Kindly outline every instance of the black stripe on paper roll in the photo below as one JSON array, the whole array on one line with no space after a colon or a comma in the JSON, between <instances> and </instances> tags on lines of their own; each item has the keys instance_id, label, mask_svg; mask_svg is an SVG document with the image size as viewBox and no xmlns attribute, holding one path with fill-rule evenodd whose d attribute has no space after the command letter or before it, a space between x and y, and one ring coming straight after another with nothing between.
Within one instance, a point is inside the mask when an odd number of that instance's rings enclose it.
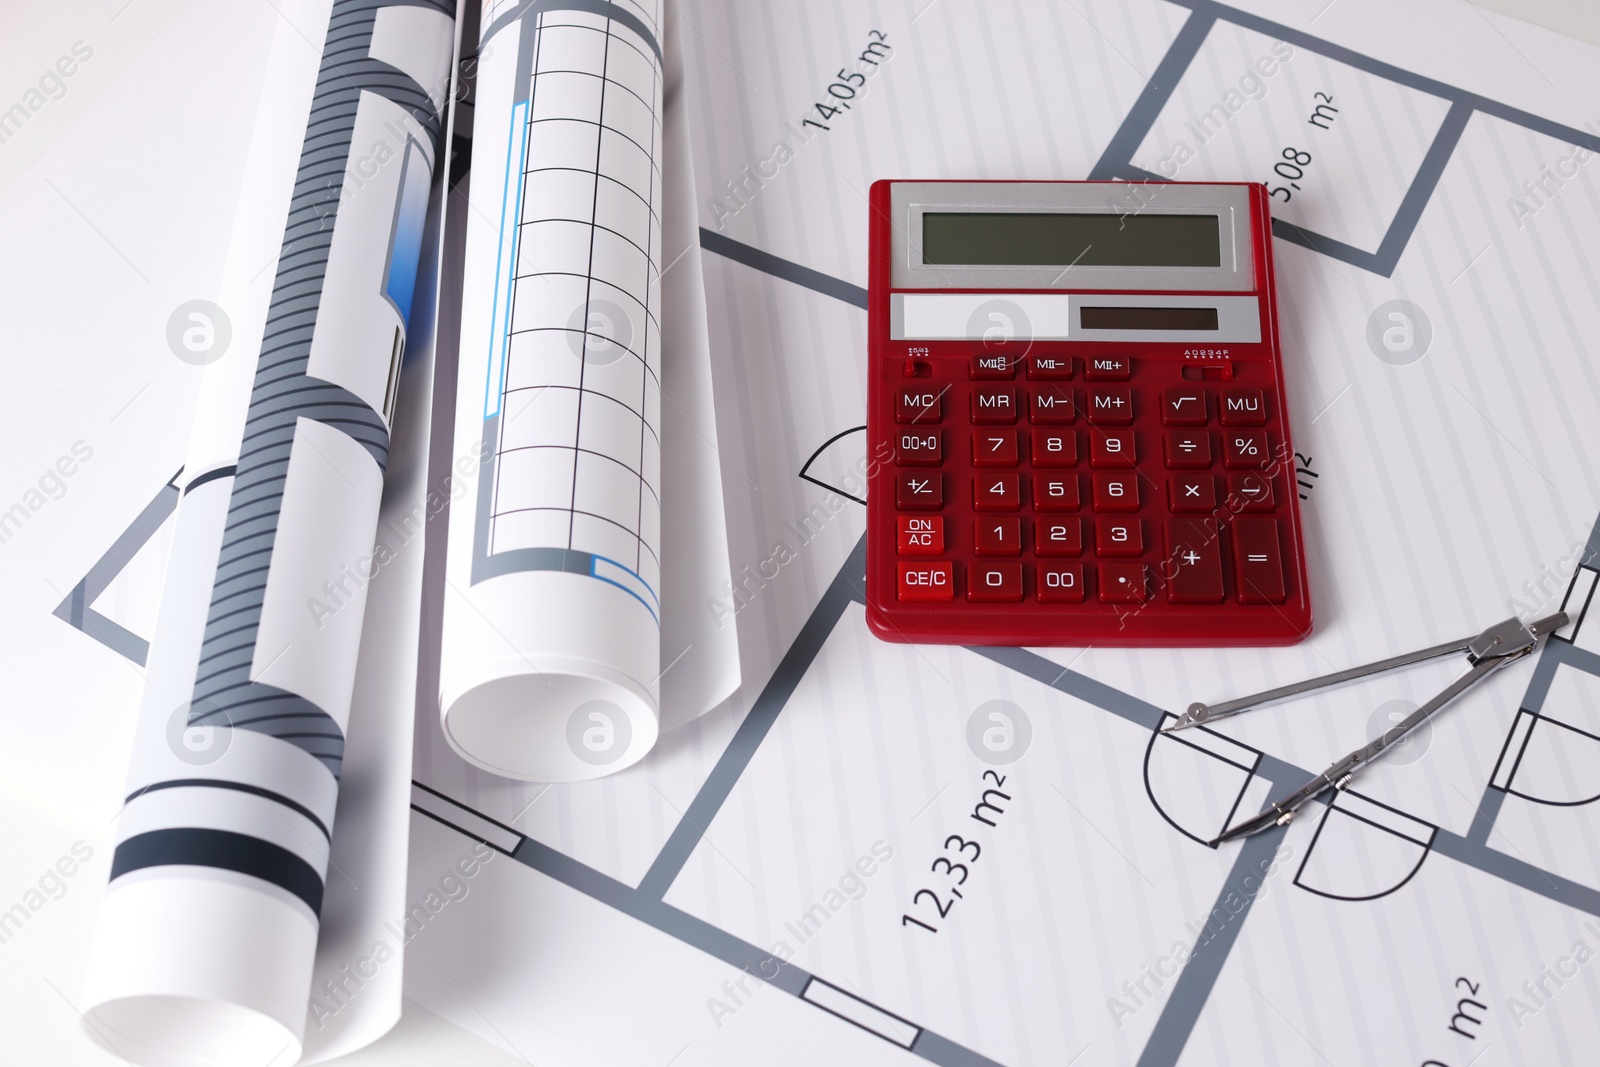
<instances>
[{"instance_id":1,"label":"black stripe on paper roll","mask_svg":"<svg viewBox=\"0 0 1600 1067\"><path fill-rule=\"evenodd\" d=\"M201 866L233 871L251 876L280 887L303 900L319 916L324 887L322 879L312 867L297 855L275 844L248 835L215 829L174 828L146 832L124 840L115 849L110 876L111 882L130 872L160 866Z\"/></svg>"}]
</instances>

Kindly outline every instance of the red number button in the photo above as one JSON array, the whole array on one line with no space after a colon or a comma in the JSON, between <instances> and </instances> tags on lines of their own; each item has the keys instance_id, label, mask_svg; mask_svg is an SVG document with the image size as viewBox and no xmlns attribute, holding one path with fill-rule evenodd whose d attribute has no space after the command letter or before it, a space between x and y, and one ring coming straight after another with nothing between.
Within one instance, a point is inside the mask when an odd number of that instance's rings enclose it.
<instances>
[{"instance_id":1,"label":"red number button","mask_svg":"<svg viewBox=\"0 0 1600 1067\"><path fill-rule=\"evenodd\" d=\"M1073 467L1077 462L1076 435L1074 431L1049 431L1036 429L1031 432L1031 460L1034 467L1050 468Z\"/></svg>"},{"instance_id":2,"label":"red number button","mask_svg":"<svg viewBox=\"0 0 1600 1067\"><path fill-rule=\"evenodd\" d=\"M898 554L904 556L937 556L944 553L945 542L942 516L899 515L898 520Z\"/></svg>"},{"instance_id":3,"label":"red number button","mask_svg":"<svg viewBox=\"0 0 1600 1067\"><path fill-rule=\"evenodd\" d=\"M975 431L972 441L973 464L977 467L1017 467L1019 462L1019 449L1016 431L1009 430Z\"/></svg>"},{"instance_id":4,"label":"red number button","mask_svg":"<svg viewBox=\"0 0 1600 1067\"><path fill-rule=\"evenodd\" d=\"M1102 518L1096 520L1096 554L1103 557L1137 557L1143 554L1142 522L1138 519L1112 519Z\"/></svg>"},{"instance_id":5,"label":"red number button","mask_svg":"<svg viewBox=\"0 0 1600 1067\"><path fill-rule=\"evenodd\" d=\"M1021 538L1020 519L1013 517L996 517L976 520L974 526L974 553L979 556L1017 556L1021 554Z\"/></svg>"},{"instance_id":6,"label":"red number button","mask_svg":"<svg viewBox=\"0 0 1600 1067\"><path fill-rule=\"evenodd\" d=\"M1081 521L1076 518L1036 519L1035 530L1035 553L1041 557L1054 556L1080 556L1083 550Z\"/></svg>"},{"instance_id":7,"label":"red number button","mask_svg":"<svg viewBox=\"0 0 1600 1067\"><path fill-rule=\"evenodd\" d=\"M1075 511L1080 505L1080 495L1077 475L1058 476L1035 474L1033 480L1033 499L1035 509L1042 512Z\"/></svg>"},{"instance_id":8,"label":"red number button","mask_svg":"<svg viewBox=\"0 0 1600 1067\"><path fill-rule=\"evenodd\" d=\"M974 475L974 508L980 511L1016 511L1020 506L1019 477L1015 474L979 474Z\"/></svg>"},{"instance_id":9,"label":"red number button","mask_svg":"<svg viewBox=\"0 0 1600 1067\"><path fill-rule=\"evenodd\" d=\"M1134 468L1137 456L1134 430L1100 430L1090 430L1091 451L1090 456L1091 466L1098 468Z\"/></svg>"},{"instance_id":10,"label":"red number button","mask_svg":"<svg viewBox=\"0 0 1600 1067\"><path fill-rule=\"evenodd\" d=\"M975 602L1020 602L1023 596L1022 563L975 563L968 566L968 600Z\"/></svg>"},{"instance_id":11,"label":"red number button","mask_svg":"<svg viewBox=\"0 0 1600 1067\"><path fill-rule=\"evenodd\" d=\"M1040 564L1037 569L1038 579L1037 597L1040 603L1082 603L1085 598L1082 566L1069 566Z\"/></svg>"},{"instance_id":12,"label":"red number button","mask_svg":"<svg viewBox=\"0 0 1600 1067\"><path fill-rule=\"evenodd\" d=\"M954 588L952 566L951 562L923 563L902 563L898 566L898 599L902 601L925 602L951 601L954 596Z\"/></svg>"},{"instance_id":13,"label":"red number button","mask_svg":"<svg viewBox=\"0 0 1600 1067\"><path fill-rule=\"evenodd\" d=\"M1092 507L1094 511L1109 512L1130 512L1139 510L1138 476L1133 474L1119 475L1095 474L1093 478L1092 491Z\"/></svg>"}]
</instances>

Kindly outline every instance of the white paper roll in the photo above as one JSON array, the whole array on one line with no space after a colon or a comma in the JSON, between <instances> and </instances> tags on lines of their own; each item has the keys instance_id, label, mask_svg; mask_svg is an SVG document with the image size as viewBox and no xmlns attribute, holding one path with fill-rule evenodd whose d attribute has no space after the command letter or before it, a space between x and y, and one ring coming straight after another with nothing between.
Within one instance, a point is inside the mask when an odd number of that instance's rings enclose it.
<instances>
[{"instance_id":1,"label":"white paper roll","mask_svg":"<svg viewBox=\"0 0 1600 1067\"><path fill-rule=\"evenodd\" d=\"M660 3L521 4L489 1L484 6L475 106L471 193L459 366L456 453L476 460L472 485L451 511L441 665L441 710L444 734L464 759L501 775L566 782L621 770L649 752L660 729L662 538L661 148L662 78Z\"/></svg>"},{"instance_id":2,"label":"white paper roll","mask_svg":"<svg viewBox=\"0 0 1600 1067\"><path fill-rule=\"evenodd\" d=\"M86 978L85 1021L92 1037L141 1065L288 1064L301 1055L389 437L452 49L453 7L446 3L303 0L278 21L219 302L233 324L233 345L206 373L180 501L111 871ZM329 43L320 58L305 46L304 33Z\"/></svg>"}]
</instances>

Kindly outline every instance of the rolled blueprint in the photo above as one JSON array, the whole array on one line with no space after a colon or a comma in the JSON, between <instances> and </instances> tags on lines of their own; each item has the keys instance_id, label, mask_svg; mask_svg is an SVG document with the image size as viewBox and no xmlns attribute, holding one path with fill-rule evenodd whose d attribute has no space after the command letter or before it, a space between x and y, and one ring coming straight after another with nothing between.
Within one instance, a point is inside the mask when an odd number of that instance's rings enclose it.
<instances>
[{"instance_id":1,"label":"rolled blueprint","mask_svg":"<svg viewBox=\"0 0 1600 1067\"><path fill-rule=\"evenodd\" d=\"M112 864L86 977L85 1020L91 1036L136 1064L290 1064L301 1056L365 604L391 427L453 44L453 6L443 0L301 0L284 8L273 43L219 301L232 321L235 347L207 369L188 458ZM319 58L304 38L325 42Z\"/></svg>"},{"instance_id":2,"label":"rolled blueprint","mask_svg":"<svg viewBox=\"0 0 1600 1067\"><path fill-rule=\"evenodd\" d=\"M456 453L476 460L476 485L451 511L441 663L441 710L444 734L464 759L501 775L555 781L589 778L629 766L651 749L660 728L662 656L662 77L661 10L658 0L515 2L485 0L476 88L471 195L459 363Z\"/></svg>"}]
</instances>

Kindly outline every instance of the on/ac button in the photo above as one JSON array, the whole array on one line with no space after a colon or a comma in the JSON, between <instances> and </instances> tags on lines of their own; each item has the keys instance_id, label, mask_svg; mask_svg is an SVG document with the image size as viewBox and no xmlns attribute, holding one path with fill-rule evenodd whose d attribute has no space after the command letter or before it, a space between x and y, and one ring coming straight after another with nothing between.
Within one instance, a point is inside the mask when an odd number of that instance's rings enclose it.
<instances>
[{"instance_id":1,"label":"on/ac button","mask_svg":"<svg viewBox=\"0 0 1600 1067\"><path fill-rule=\"evenodd\" d=\"M898 520L898 554L904 556L942 556L945 546L943 516L899 515Z\"/></svg>"}]
</instances>

